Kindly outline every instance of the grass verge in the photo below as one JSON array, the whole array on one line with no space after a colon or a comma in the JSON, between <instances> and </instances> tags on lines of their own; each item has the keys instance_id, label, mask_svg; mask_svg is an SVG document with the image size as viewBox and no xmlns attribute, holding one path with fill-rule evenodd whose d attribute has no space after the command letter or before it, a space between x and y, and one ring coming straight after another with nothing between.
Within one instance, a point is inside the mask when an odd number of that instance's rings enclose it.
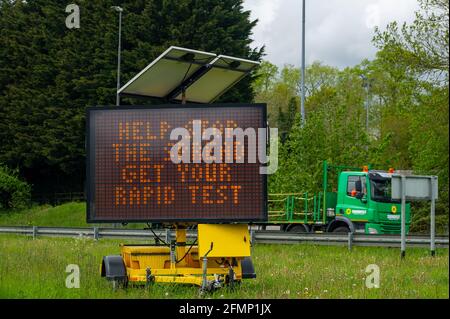
<instances>
[{"instance_id":1,"label":"grass verge","mask_svg":"<svg viewBox=\"0 0 450 319\"><path fill-rule=\"evenodd\" d=\"M0 225L7 226L37 226L60 227L91 227L95 226L106 227L112 227L112 223L92 224L86 223L86 202L71 202L56 206L45 205L39 206L34 206L30 208L22 210L0 210ZM147 225L138 223L134 223L124 226L120 225L120 227L131 228L143 228Z\"/></svg>"},{"instance_id":2,"label":"grass verge","mask_svg":"<svg viewBox=\"0 0 450 319\"><path fill-rule=\"evenodd\" d=\"M432 259L426 249L412 248L407 250L406 260L400 260L398 249L370 247L356 247L350 252L344 247L303 245L264 245L260 244L253 247L253 259L257 274L257 279L244 281L238 289L233 291L224 288L210 295L213 298L383 298L449 298L448 249L438 250L438 256ZM190 298L198 298L198 289L193 286L155 284L148 289L132 286L125 290L112 291L110 284L99 276L99 265L103 255L118 254L120 240L104 239L97 241L90 239L49 238L32 239L27 237L14 235L1 235L0 240L0 298ZM365 284L366 268L370 264L377 264L380 269L380 288L367 289ZM68 275L65 271L68 264L77 264L80 269L80 289L69 289L64 286Z\"/></svg>"}]
</instances>

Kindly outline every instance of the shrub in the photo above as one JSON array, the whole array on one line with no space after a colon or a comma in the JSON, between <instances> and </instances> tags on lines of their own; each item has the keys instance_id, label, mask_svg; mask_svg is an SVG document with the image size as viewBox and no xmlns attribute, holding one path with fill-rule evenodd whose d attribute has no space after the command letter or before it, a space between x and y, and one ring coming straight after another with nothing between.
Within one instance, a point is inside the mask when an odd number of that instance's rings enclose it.
<instances>
[{"instance_id":1,"label":"shrub","mask_svg":"<svg viewBox=\"0 0 450 319\"><path fill-rule=\"evenodd\" d=\"M17 170L12 170L7 167L3 165L0 165L0 208L20 209L29 206L30 202L31 194L31 186L27 183L23 181L19 178Z\"/></svg>"}]
</instances>

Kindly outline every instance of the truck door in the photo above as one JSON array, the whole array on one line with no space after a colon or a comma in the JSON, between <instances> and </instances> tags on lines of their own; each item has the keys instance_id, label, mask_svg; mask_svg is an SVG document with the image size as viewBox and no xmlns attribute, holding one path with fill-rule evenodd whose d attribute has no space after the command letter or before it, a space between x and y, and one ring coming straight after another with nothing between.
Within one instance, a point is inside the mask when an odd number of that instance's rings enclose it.
<instances>
[{"instance_id":1,"label":"truck door","mask_svg":"<svg viewBox=\"0 0 450 319\"><path fill-rule=\"evenodd\" d=\"M368 208L367 193L367 184L366 177L361 175L349 175L347 180L347 184L346 195L344 196L344 200L341 207L339 208L339 212L353 221L367 221L367 212Z\"/></svg>"}]
</instances>

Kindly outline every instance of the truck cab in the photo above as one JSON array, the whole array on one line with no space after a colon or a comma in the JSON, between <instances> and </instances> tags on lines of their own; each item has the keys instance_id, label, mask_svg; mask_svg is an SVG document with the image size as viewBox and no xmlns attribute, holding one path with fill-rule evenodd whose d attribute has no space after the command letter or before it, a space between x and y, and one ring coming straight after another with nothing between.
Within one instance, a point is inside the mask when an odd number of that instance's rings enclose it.
<instances>
[{"instance_id":1,"label":"truck cab","mask_svg":"<svg viewBox=\"0 0 450 319\"><path fill-rule=\"evenodd\" d=\"M337 227L345 227L344 223L351 231L369 234L399 234L401 229L401 202L391 199L391 181L392 173L383 171L370 170L366 170L360 171L344 171L339 174L338 185L338 189L335 196L336 198L335 215L334 220L330 220L328 231L336 231ZM406 230L408 233L411 218L410 211L410 203L406 204Z\"/></svg>"},{"instance_id":2,"label":"truck cab","mask_svg":"<svg viewBox=\"0 0 450 319\"><path fill-rule=\"evenodd\" d=\"M269 225L279 227L281 231L296 232L346 232L372 234L401 234L401 202L391 198L391 184L393 169L388 171L374 170L370 166L356 167L337 165L329 165L325 159L323 163L323 171L322 190L315 193L309 193L269 194L268 205L268 221L262 224L264 228ZM411 218L411 211L410 204L406 203L405 216L406 231L408 234Z\"/></svg>"}]
</instances>

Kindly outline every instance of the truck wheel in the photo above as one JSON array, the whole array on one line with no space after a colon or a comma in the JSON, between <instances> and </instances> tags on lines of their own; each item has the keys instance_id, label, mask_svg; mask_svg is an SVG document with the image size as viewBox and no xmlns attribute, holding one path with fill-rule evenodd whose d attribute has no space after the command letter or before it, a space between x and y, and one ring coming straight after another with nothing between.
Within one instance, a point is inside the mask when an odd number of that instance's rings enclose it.
<instances>
[{"instance_id":1,"label":"truck wheel","mask_svg":"<svg viewBox=\"0 0 450 319\"><path fill-rule=\"evenodd\" d=\"M305 233L309 232L308 231L306 227L307 226L301 225L295 225L293 226L289 228L288 227L288 232Z\"/></svg>"},{"instance_id":2,"label":"truck wheel","mask_svg":"<svg viewBox=\"0 0 450 319\"><path fill-rule=\"evenodd\" d=\"M349 233L350 231L348 227L344 226L341 226L336 228L331 232L336 233Z\"/></svg>"}]
</instances>

